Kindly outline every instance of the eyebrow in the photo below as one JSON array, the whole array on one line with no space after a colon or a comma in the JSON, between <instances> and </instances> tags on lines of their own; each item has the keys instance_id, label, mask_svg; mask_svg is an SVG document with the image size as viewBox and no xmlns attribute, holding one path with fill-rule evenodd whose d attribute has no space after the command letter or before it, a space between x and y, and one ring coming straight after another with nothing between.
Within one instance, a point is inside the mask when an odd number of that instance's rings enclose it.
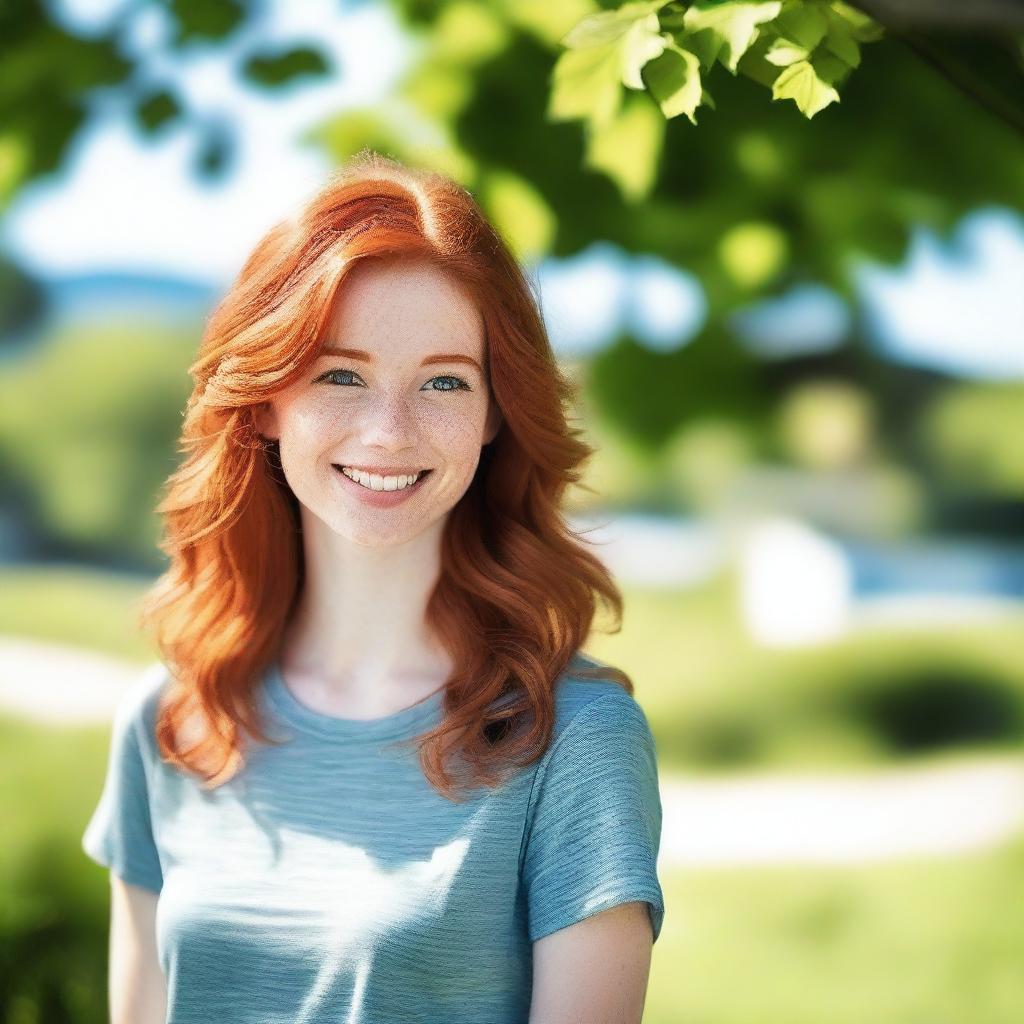
<instances>
[{"instance_id":1,"label":"eyebrow","mask_svg":"<svg viewBox=\"0 0 1024 1024\"><path fill-rule=\"evenodd\" d=\"M439 353L427 356L421 361L421 366L443 363L464 363L472 366L482 373L482 369L477 361L468 355L459 353ZM363 350L326 345L321 348L319 355L324 356L332 355L371 363L375 361L373 355Z\"/></svg>"}]
</instances>

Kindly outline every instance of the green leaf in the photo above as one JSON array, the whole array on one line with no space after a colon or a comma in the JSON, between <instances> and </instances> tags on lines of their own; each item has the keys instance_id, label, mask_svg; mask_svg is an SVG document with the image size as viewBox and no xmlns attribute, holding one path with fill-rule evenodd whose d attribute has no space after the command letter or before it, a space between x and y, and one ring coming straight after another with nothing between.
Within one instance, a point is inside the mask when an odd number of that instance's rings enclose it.
<instances>
[{"instance_id":1,"label":"green leaf","mask_svg":"<svg viewBox=\"0 0 1024 1024\"><path fill-rule=\"evenodd\" d=\"M832 0L830 7L830 12L843 21L849 28L850 33L857 42L870 42L880 40L885 34L884 27L859 10L840 0Z\"/></svg>"},{"instance_id":2,"label":"green leaf","mask_svg":"<svg viewBox=\"0 0 1024 1024\"><path fill-rule=\"evenodd\" d=\"M547 115L550 120L588 119L596 123L602 123L612 118L619 109L622 93L620 54L617 47L607 45L568 50L561 54L554 64Z\"/></svg>"},{"instance_id":3,"label":"green leaf","mask_svg":"<svg viewBox=\"0 0 1024 1024\"><path fill-rule=\"evenodd\" d=\"M809 50L792 40L780 37L773 42L765 53L765 59L771 64L782 67L788 66L799 60L806 60L809 56Z\"/></svg>"},{"instance_id":4,"label":"green leaf","mask_svg":"<svg viewBox=\"0 0 1024 1024\"><path fill-rule=\"evenodd\" d=\"M850 65L829 53L818 50L812 58L811 62L819 78L830 85L839 85L851 71Z\"/></svg>"},{"instance_id":5,"label":"green leaf","mask_svg":"<svg viewBox=\"0 0 1024 1024\"><path fill-rule=\"evenodd\" d=\"M803 47L810 53L825 36L828 26L826 16L819 7L799 0L791 0L784 5L779 17L774 21L774 27L780 35L792 40Z\"/></svg>"},{"instance_id":6,"label":"green leaf","mask_svg":"<svg viewBox=\"0 0 1024 1024\"><path fill-rule=\"evenodd\" d=\"M663 53L644 67L643 78L648 90L657 102L666 118L672 118L684 112L692 124L696 124L695 111L706 93L702 87L700 61L696 55L674 43L670 43Z\"/></svg>"},{"instance_id":7,"label":"green leaf","mask_svg":"<svg viewBox=\"0 0 1024 1024\"><path fill-rule=\"evenodd\" d=\"M857 67L860 63L860 51L859 44L849 36L844 36L830 33L824 45L835 56L851 67Z\"/></svg>"},{"instance_id":8,"label":"green leaf","mask_svg":"<svg viewBox=\"0 0 1024 1024\"><path fill-rule=\"evenodd\" d=\"M618 9L590 15L574 26L561 42L569 48L556 61L552 75L552 87L547 116L554 120L584 118L596 125L607 123L620 109L622 84L632 89L643 90L644 84L640 73L645 64L661 54L668 40L661 32L656 12L667 0L649 0L641 3L629 3Z\"/></svg>"},{"instance_id":9,"label":"green leaf","mask_svg":"<svg viewBox=\"0 0 1024 1024\"><path fill-rule=\"evenodd\" d=\"M668 41L661 33L657 15L651 14L645 18L634 23L626 33L620 45L621 61L621 79L624 85L632 89L641 90L645 87L640 72L645 64L658 56L664 51Z\"/></svg>"},{"instance_id":10,"label":"green leaf","mask_svg":"<svg viewBox=\"0 0 1024 1024\"><path fill-rule=\"evenodd\" d=\"M628 3L614 10L599 12L585 17L570 30L561 41L564 46L575 49L585 47L600 46L615 42L621 39L637 21L644 21L664 6L667 0L648 0L648 2Z\"/></svg>"},{"instance_id":11,"label":"green leaf","mask_svg":"<svg viewBox=\"0 0 1024 1024\"><path fill-rule=\"evenodd\" d=\"M737 67L739 73L766 87L771 88L779 74L779 67L768 62L765 55L774 41L767 38L766 34L761 33L739 61Z\"/></svg>"},{"instance_id":12,"label":"green leaf","mask_svg":"<svg viewBox=\"0 0 1024 1024\"><path fill-rule=\"evenodd\" d=\"M783 70L775 80L772 90L774 99L793 99L801 111L809 118L831 103L839 101L839 94L832 85L820 78L814 66L809 61L799 61Z\"/></svg>"},{"instance_id":13,"label":"green leaf","mask_svg":"<svg viewBox=\"0 0 1024 1024\"><path fill-rule=\"evenodd\" d=\"M781 0L753 0L749 2L715 2L711 0L698 0L686 12L683 23L689 32L710 31L720 61L735 75L739 60L757 37L759 25L777 17L782 7Z\"/></svg>"},{"instance_id":14,"label":"green leaf","mask_svg":"<svg viewBox=\"0 0 1024 1024\"><path fill-rule=\"evenodd\" d=\"M682 29L673 34L674 41L681 47L690 51L698 57L702 70L709 71L715 62L722 45L722 38L710 28L693 32Z\"/></svg>"},{"instance_id":15,"label":"green leaf","mask_svg":"<svg viewBox=\"0 0 1024 1024\"><path fill-rule=\"evenodd\" d=\"M842 60L851 67L859 67L860 59L860 48L858 43L853 37L846 23L830 12L829 19L829 26L823 46L832 54Z\"/></svg>"},{"instance_id":16,"label":"green leaf","mask_svg":"<svg viewBox=\"0 0 1024 1024\"><path fill-rule=\"evenodd\" d=\"M663 29L673 34L684 29L685 0L671 0L659 12L659 20Z\"/></svg>"},{"instance_id":17,"label":"green leaf","mask_svg":"<svg viewBox=\"0 0 1024 1024\"><path fill-rule=\"evenodd\" d=\"M614 181L626 199L634 203L648 194L655 178L667 122L649 97L643 94L631 93L615 118L600 125L588 124L585 158L586 165L605 173Z\"/></svg>"}]
</instances>

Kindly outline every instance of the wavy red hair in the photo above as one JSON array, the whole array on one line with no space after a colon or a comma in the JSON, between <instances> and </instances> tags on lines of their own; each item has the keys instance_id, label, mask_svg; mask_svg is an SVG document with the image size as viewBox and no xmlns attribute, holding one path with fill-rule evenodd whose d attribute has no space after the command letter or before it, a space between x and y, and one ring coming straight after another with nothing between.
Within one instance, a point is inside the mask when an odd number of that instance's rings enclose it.
<instances>
[{"instance_id":1,"label":"wavy red hair","mask_svg":"<svg viewBox=\"0 0 1024 1024\"><path fill-rule=\"evenodd\" d=\"M162 517L161 547L170 564L144 598L139 625L152 635L173 681L161 698L155 734L164 760L196 774L208 790L228 781L243 767L245 735L270 744L253 688L274 659L303 581L298 504L255 425L257 408L307 370L315 356L348 271L360 261L405 255L428 258L468 289L484 319L486 374L504 423L483 450L474 480L448 517L442 539L442 570L427 607L428 621L458 666L445 685L441 724L415 740L425 778L448 799L458 799L452 758L467 768L464 786L494 785L544 754L554 726L554 685L590 632L598 596L608 604L620 629L623 600L607 570L567 525L559 506L569 483L581 484L581 464L594 452L565 417L576 388L557 365L530 281L468 191L444 176L365 150L336 171L297 214L275 225L260 241L211 315L190 373L194 381L178 447L187 457L167 481L157 511ZM612 679L632 694L634 685L619 669L577 667L573 673Z\"/></svg>"}]
</instances>

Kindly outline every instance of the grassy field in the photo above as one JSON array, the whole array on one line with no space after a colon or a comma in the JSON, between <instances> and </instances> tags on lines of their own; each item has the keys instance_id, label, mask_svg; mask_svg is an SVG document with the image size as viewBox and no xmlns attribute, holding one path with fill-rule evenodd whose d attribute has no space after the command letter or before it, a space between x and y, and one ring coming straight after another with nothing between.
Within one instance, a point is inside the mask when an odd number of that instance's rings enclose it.
<instances>
[{"instance_id":1,"label":"grassy field","mask_svg":"<svg viewBox=\"0 0 1024 1024\"><path fill-rule=\"evenodd\" d=\"M662 881L666 899L666 921L654 952L645 1023L652 1024L1006 1024L1024 1021L1024 977L1020 956L1024 944L1024 835L1011 845L993 851L947 860L915 860L858 867L703 870L671 873Z\"/></svg>"}]
</instances>

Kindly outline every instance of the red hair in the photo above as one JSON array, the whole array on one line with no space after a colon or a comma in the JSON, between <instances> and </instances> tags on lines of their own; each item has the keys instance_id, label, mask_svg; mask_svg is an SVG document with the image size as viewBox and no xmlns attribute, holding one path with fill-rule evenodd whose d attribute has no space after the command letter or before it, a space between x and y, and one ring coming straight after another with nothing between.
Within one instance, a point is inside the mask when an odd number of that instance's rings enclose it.
<instances>
[{"instance_id":1,"label":"red hair","mask_svg":"<svg viewBox=\"0 0 1024 1024\"><path fill-rule=\"evenodd\" d=\"M622 597L608 572L566 523L559 506L569 483L580 484L581 465L594 451L567 422L564 405L577 396L556 362L529 279L467 191L439 173L410 167L366 149L336 171L296 215L276 224L260 241L209 320L190 374L194 381L178 448L188 455L167 481L157 511L164 521L160 546L171 562L144 598L139 625L151 632L174 682L162 696L155 734L165 761L197 774L208 790L232 778L243 765L243 732L269 744L253 689L275 657L303 580L298 501L268 456L267 443L256 431L256 409L303 374L313 362L349 268L363 260L402 256L427 258L467 288L483 318L488 385L504 419L493 441L483 448L475 477L446 522L442 537L441 575L427 605L428 621L458 666L445 684L442 722L417 739L422 770L434 788L456 800L449 755L458 755L469 769L468 786L497 786L508 768L524 767L540 758L550 742L554 721L554 684L590 632L598 595L606 601L621 629ZM631 680L617 668L574 669L576 675L600 674L633 692Z\"/></svg>"}]
</instances>

